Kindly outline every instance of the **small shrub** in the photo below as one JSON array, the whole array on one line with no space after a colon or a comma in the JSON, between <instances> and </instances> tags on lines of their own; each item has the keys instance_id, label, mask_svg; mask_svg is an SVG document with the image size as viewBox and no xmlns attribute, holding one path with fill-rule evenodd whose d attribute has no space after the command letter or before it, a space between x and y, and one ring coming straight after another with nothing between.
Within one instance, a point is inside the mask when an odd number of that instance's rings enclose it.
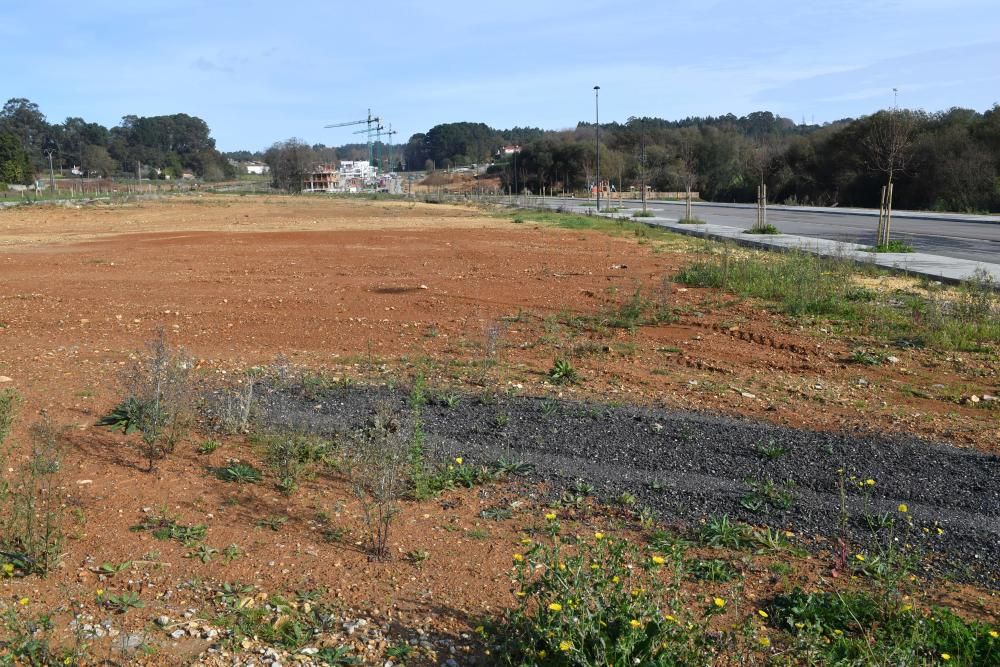
<instances>
[{"instance_id":1,"label":"small shrub","mask_svg":"<svg viewBox=\"0 0 1000 667\"><path fill-rule=\"evenodd\" d=\"M58 490L61 476L61 445L62 431L46 420L33 425L29 430L32 443L30 458L9 477L4 476L0 482L0 504L2 520L2 532L0 536L0 559L7 574L32 574L45 575L58 564L64 538L62 527L63 507ZM0 428L10 431L9 413L6 426L0 423ZM9 411L16 400L9 398ZM6 471L8 466L3 465L1 470Z\"/></svg>"},{"instance_id":2,"label":"small shrub","mask_svg":"<svg viewBox=\"0 0 1000 667\"><path fill-rule=\"evenodd\" d=\"M646 218L653 217L656 215L652 211L646 210L637 210L631 215L635 218Z\"/></svg>"},{"instance_id":3,"label":"small shrub","mask_svg":"<svg viewBox=\"0 0 1000 667\"><path fill-rule=\"evenodd\" d=\"M349 476L354 492L362 506L365 521L366 543L371 559L388 560L390 532L393 520L399 510L399 502L408 489L407 471L410 460L410 448L409 429L385 406L381 406L365 428L355 435L349 466Z\"/></svg>"},{"instance_id":4,"label":"small shrub","mask_svg":"<svg viewBox=\"0 0 1000 667\"><path fill-rule=\"evenodd\" d=\"M702 225L707 223L705 221L697 218L683 218L678 220L678 224L691 225Z\"/></svg>"},{"instance_id":5,"label":"small shrub","mask_svg":"<svg viewBox=\"0 0 1000 667\"><path fill-rule=\"evenodd\" d=\"M192 372L193 362L183 350L169 347L162 327L147 347L147 351L136 358L123 378L126 395L125 400L99 423L129 433L136 431L141 434L139 449L148 464L148 471L154 471L156 461L173 451L175 444L186 434L191 422L194 393Z\"/></svg>"},{"instance_id":6,"label":"small shrub","mask_svg":"<svg viewBox=\"0 0 1000 667\"><path fill-rule=\"evenodd\" d=\"M251 369L245 373L237 386L225 389L219 401L216 428L226 434L244 433L248 431L253 413L255 388L260 372L256 369Z\"/></svg>"},{"instance_id":7,"label":"small shrub","mask_svg":"<svg viewBox=\"0 0 1000 667\"><path fill-rule=\"evenodd\" d=\"M312 471L317 464L329 462L328 458L333 449L332 443L319 437L298 433L280 433L256 436L255 443L262 451L268 466L277 479L279 489L286 495L290 495L297 487L301 479Z\"/></svg>"},{"instance_id":8,"label":"small shrub","mask_svg":"<svg viewBox=\"0 0 1000 667\"><path fill-rule=\"evenodd\" d=\"M505 665L576 665L580 666L713 664L711 658L719 652L717 639L705 631L710 617L720 612L726 601L711 606L699 616L682 608L677 596L677 582L665 585L655 571L676 566L660 556L644 556L628 542L599 534L570 551L556 537L551 545L538 543L525 553L514 555L518 603L494 630L499 644L498 661Z\"/></svg>"}]
</instances>

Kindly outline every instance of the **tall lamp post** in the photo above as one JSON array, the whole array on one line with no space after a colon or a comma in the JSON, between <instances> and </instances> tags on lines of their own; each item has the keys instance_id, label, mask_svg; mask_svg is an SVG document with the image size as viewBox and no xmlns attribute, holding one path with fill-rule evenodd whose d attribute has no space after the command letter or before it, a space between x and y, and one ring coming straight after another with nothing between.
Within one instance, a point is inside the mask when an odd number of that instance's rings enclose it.
<instances>
[{"instance_id":1,"label":"tall lamp post","mask_svg":"<svg viewBox=\"0 0 1000 667\"><path fill-rule=\"evenodd\" d=\"M597 194L596 209L598 213L600 210L601 190L600 167L599 118L599 95L600 85L594 85L595 97L595 121L596 133L595 137L596 155Z\"/></svg>"}]
</instances>

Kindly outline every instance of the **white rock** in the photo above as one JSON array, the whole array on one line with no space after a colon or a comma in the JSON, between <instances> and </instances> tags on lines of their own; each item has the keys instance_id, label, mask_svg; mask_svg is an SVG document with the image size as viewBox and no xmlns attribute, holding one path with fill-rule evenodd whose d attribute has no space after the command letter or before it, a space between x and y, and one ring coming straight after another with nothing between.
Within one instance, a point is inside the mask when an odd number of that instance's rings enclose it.
<instances>
[{"instance_id":1,"label":"white rock","mask_svg":"<svg viewBox=\"0 0 1000 667\"><path fill-rule=\"evenodd\" d=\"M9 377L5 376L0 376L0 383L8 383L13 382L13 379Z\"/></svg>"},{"instance_id":2,"label":"white rock","mask_svg":"<svg viewBox=\"0 0 1000 667\"><path fill-rule=\"evenodd\" d=\"M748 392L741 392L741 396L745 398L751 399L755 399L757 397L753 394Z\"/></svg>"}]
</instances>

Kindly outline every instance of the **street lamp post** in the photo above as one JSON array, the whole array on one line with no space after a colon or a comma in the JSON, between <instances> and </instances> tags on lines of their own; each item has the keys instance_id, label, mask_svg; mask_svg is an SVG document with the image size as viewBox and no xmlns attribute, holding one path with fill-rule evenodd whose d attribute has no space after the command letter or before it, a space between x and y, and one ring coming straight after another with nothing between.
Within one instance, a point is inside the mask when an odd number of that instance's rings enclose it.
<instances>
[{"instance_id":1,"label":"street lamp post","mask_svg":"<svg viewBox=\"0 0 1000 667\"><path fill-rule=\"evenodd\" d=\"M600 153L599 132L600 128L599 123L599 95L600 85L594 85L595 97L595 122L596 132L595 136L596 156L597 195L596 208L597 212L600 212L601 189L600 170Z\"/></svg>"}]
</instances>

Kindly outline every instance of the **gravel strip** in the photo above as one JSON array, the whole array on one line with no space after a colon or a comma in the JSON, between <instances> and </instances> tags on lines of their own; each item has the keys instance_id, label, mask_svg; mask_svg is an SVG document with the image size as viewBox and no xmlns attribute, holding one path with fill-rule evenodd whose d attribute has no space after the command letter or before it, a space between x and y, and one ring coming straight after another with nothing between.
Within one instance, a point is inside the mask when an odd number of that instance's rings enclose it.
<instances>
[{"instance_id":1,"label":"gravel strip","mask_svg":"<svg viewBox=\"0 0 1000 667\"><path fill-rule=\"evenodd\" d=\"M432 399L420 413L431 453L442 458L462 455L469 463L492 463L504 457L534 464L533 479L550 482L558 493L577 478L593 484L601 498L611 501L627 491L669 523L689 524L723 514L752 524L793 531L798 535L832 539L837 535L841 503L837 471L841 468L848 479L847 503L850 544L868 544L872 537L864 516L883 512L902 518L897 509L904 503L912 526L896 521L899 540L926 550L925 568L963 580L1000 589L1000 457L911 438L852 432L818 432L788 428L757 421L685 411L523 397L460 395L453 407ZM408 412L406 390L381 387L341 387L307 398L295 387L283 389L266 388L261 392L259 421L265 429L290 428L332 437L362 426L380 403ZM745 506L753 485L771 482L775 491L790 494L790 507L767 504L753 512ZM876 483L862 491L858 486L871 478Z\"/></svg>"}]
</instances>

